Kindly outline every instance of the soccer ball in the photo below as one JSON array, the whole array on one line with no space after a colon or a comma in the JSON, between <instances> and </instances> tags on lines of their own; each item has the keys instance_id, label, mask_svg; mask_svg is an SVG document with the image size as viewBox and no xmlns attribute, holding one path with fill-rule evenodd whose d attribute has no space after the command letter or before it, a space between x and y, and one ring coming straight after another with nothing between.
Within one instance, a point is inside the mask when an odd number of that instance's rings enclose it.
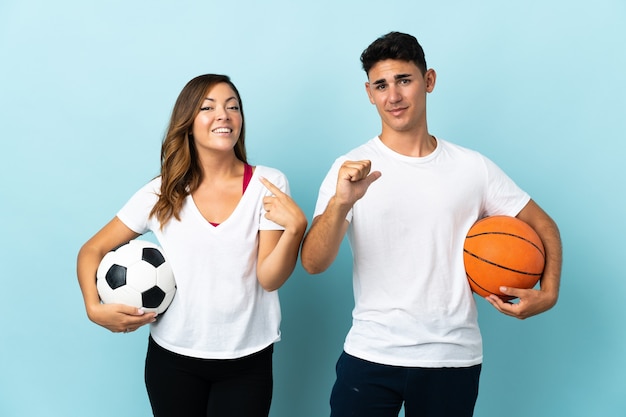
<instances>
[{"instance_id":1,"label":"soccer ball","mask_svg":"<svg viewBox=\"0 0 626 417\"><path fill-rule=\"evenodd\" d=\"M96 282L99 295L104 304L122 304L134 306L142 309L147 312L163 313L169 306L176 292L176 284L170 264L166 260L160 247L150 242L141 240L132 240L105 254L96 272Z\"/></svg>"}]
</instances>

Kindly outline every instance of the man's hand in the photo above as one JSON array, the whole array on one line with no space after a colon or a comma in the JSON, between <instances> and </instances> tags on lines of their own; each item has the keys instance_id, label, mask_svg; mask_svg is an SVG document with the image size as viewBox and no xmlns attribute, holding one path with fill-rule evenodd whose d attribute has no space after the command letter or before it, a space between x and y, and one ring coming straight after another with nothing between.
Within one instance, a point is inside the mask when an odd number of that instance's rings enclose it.
<instances>
[{"instance_id":1,"label":"man's hand","mask_svg":"<svg viewBox=\"0 0 626 417\"><path fill-rule=\"evenodd\" d=\"M345 161L340 168L338 175L337 185L335 199L336 197L336 203L342 206L352 207L356 201L363 197L371 184L382 175L378 170L370 173L371 167L371 161L366 160L360 161Z\"/></svg>"},{"instance_id":2,"label":"man's hand","mask_svg":"<svg viewBox=\"0 0 626 417\"><path fill-rule=\"evenodd\" d=\"M498 310L504 314L523 320L546 311L553 307L556 303L558 297L546 291L531 289L522 289L506 287L500 287L500 291L504 294L510 296L520 299L515 303L505 301L496 295L491 295L485 298L490 303Z\"/></svg>"}]
</instances>

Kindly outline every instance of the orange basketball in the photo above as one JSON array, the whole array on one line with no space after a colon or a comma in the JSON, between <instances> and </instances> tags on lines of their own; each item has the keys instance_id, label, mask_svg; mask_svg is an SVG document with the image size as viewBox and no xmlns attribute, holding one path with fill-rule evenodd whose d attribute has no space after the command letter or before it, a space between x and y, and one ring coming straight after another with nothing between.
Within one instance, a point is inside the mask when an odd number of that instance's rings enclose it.
<instances>
[{"instance_id":1,"label":"orange basketball","mask_svg":"<svg viewBox=\"0 0 626 417\"><path fill-rule=\"evenodd\" d=\"M504 216L492 216L481 219L472 226L467 235L464 245L464 262L467 276L471 289L479 295L484 297L494 293L507 301L515 297L503 295L499 290L500 286L529 289L535 286L542 274L545 262L545 251L541 240L533 228L521 220L514 217Z\"/></svg>"}]
</instances>

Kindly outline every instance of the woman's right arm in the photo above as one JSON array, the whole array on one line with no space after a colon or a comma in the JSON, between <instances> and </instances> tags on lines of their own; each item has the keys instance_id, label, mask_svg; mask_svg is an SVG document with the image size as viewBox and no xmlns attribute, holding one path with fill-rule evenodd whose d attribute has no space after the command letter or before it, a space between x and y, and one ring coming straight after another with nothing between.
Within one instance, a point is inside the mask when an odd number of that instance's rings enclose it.
<instances>
[{"instance_id":1,"label":"woman's right arm","mask_svg":"<svg viewBox=\"0 0 626 417\"><path fill-rule=\"evenodd\" d=\"M130 306L118 304L102 304L97 291L96 282L96 271L103 257L112 249L139 236L116 217L115 217L82 246L78 254L77 263L77 276L84 300L87 315L91 321L113 332L131 332L144 325L156 321L156 313L145 313L140 309Z\"/></svg>"}]
</instances>

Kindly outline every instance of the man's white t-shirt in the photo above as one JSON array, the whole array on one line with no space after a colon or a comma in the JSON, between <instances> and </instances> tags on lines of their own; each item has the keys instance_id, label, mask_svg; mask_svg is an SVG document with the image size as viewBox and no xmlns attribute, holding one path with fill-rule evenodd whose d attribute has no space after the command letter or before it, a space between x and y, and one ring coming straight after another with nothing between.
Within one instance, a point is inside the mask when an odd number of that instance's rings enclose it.
<instances>
[{"instance_id":1,"label":"man's white t-shirt","mask_svg":"<svg viewBox=\"0 0 626 417\"><path fill-rule=\"evenodd\" d=\"M229 218L216 227L212 225L202 216L191 196L187 196L180 213L180 221L173 218L161 229L157 218L149 216L160 192L160 177L153 180L137 192L118 213L118 218L131 229L141 235L152 230L172 267L177 285L177 292L170 306L151 326L151 335L159 345L175 353L193 357L215 359L228 359L242 357L259 351L280 339L281 315L277 291L267 292L259 284L256 274L259 230L282 230L282 227L266 219L262 201L264 196L271 194L258 179L264 176L284 192L289 193L288 180L279 170L258 165L239 203Z\"/></svg>"},{"instance_id":2,"label":"man's white t-shirt","mask_svg":"<svg viewBox=\"0 0 626 417\"><path fill-rule=\"evenodd\" d=\"M336 189L337 172L345 160L372 160L371 171L381 171L381 177L371 184L364 197L355 203L347 218L350 223L347 234L353 254L353 282L355 303L352 326L345 340L344 349L348 354L373 362L398 366L429 367L464 367L482 363L482 341L477 321L476 306L466 278L463 261L463 243L468 230L480 218L492 215L516 216L531 198L523 191L491 161L477 152L437 139L437 148L427 157L408 157L395 152L386 146L377 137L336 160L322 184L315 210L315 216L322 214Z\"/></svg>"}]
</instances>

